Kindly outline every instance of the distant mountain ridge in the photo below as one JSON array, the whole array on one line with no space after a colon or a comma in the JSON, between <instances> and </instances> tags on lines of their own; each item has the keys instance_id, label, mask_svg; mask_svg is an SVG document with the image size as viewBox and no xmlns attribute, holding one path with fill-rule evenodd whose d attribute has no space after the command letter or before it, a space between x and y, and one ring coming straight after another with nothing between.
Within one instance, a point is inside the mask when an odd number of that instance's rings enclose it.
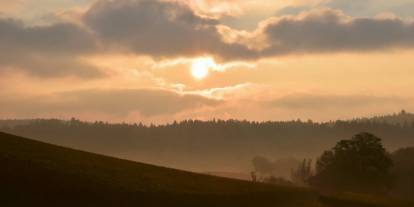
<instances>
[{"instance_id":1,"label":"distant mountain ridge","mask_svg":"<svg viewBox=\"0 0 414 207\"><path fill-rule=\"evenodd\" d=\"M414 123L414 113L408 112L405 110L401 110L400 112L391 114L379 115L374 116L370 117L364 117L345 120L338 119L337 121L354 121L375 122L379 123L398 124L402 125L405 124L410 124ZM41 121L52 120L64 122L79 121L73 117L72 120L52 119L43 119L37 118L39 119L0 119L0 127L15 127L21 125L26 125L36 121ZM272 122L276 123L283 122L292 122L292 120L288 120L284 121L281 120L277 121L266 121L264 122ZM98 121L94 123L107 123L103 122ZM138 125L144 125L139 123L135 123ZM227 121L225 120L216 120L219 121ZM170 124L177 124L177 122L173 122L175 123ZM251 122L256 123L255 120ZM324 123L323 121L318 123ZM118 125L115 122L114 125ZM336 122L334 121L328 121L331 122ZM186 120L185 122L191 120ZM198 121L197 119L193 121ZM238 121L237 119L233 121ZM131 124L134 125L134 123ZM296 121L298 120L293 120ZM259 123L261 122L256 122Z\"/></svg>"},{"instance_id":2,"label":"distant mountain ridge","mask_svg":"<svg viewBox=\"0 0 414 207\"><path fill-rule=\"evenodd\" d=\"M309 158L314 159L341 139L346 139L359 132L370 132L383 139L384 146L390 151L403 147L414 146L414 125L412 121L413 114L406 112L402 112L394 115L382 116L341 121L342 120L321 123L309 121L290 121L256 122L232 120L213 120L209 121L189 120L164 125L120 124L112 124L101 122L83 122L75 119L69 120L47 119L0 121L0 131L31 138L45 142L112 156L198 172L244 172L249 173L252 169L252 159L257 156L263 156L271 159L292 158L298 159Z\"/></svg>"},{"instance_id":3,"label":"distant mountain ridge","mask_svg":"<svg viewBox=\"0 0 414 207\"><path fill-rule=\"evenodd\" d=\"M414 121L414 114L412 113L407 112L404 110L403 110L398 113L390 114L392 115L386 115L376 116L369 118L360 118L355 120L360 121L370 121L380 123L385 123L403 125L413 125Z\"/></svg>"}]
</instances>

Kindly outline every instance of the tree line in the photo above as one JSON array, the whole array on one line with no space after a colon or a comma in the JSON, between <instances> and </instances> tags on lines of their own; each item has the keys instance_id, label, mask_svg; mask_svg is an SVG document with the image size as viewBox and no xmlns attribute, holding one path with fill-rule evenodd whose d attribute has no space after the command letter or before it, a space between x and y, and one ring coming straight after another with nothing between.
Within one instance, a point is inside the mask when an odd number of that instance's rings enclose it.
<instances>
[{"instance_id":1,"label":"tree line","mask_svg":"<svg viewBox=\"0 0 414 207\"><path fill-rule=\"evenodd\" d=\"M407 199L411 199L414 194L414 147L401 148L391 153L386 150L383 146L380 138L370 133L364 132L355 135L348 139L341 140L332 148L323 152L318 158L312 167L312 159L305 159L294 168L292 170L291 179L289 180L271 175L267 177L262 178L261 182L286 185L297 185L314 187L325 192L347 192L368 194L387 195ZM263 160L265 158L254 158L253 162L256 171L263 174L265 172L264 168L257 168L258 163L270 162Z\"/></svg>"},{"instance_id":2,"label":"tree line","mask_svg":"<svg viewBox=\"0 0 414 207\"><path fill-rule=\"evenodd\" d=\"M162 125L135 123L108 123L99 121L93 122L86 122L75 119L68 120L48 119L22 120L6 120L0 121L0 130L6 132L39 140L50 143L108 155L173 167L201 171L247 171L251 168L250 161L255 156L270 157L274 159L279 159L292 157L297 159L305 157L316 159L322 151L331 147L338 141L363 131L369 132L381 137L385 147L392 151L405 146L414 146L414 122L410 122L410 119L401 119L397 117L411 117L411 114L405 112L390 116L403 122L387 122L387 117L373 120L357 119L345 121L314 122L310 120L274 121L261 122L241 120L222 120L216 119L207 121L193 120L186 120ZM200 160L206 161L200 164ZM287 170L284 174L290 174Z\"/></svg>"}]
</instances>

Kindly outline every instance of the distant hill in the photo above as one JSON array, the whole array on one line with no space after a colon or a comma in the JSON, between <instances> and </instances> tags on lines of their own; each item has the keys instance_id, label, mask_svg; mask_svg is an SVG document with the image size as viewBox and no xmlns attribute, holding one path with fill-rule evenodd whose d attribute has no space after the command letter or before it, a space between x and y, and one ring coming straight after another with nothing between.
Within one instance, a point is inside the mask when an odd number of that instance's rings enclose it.
<instances>
[{"instance_id":1,"label":"distant hill","mask_svg":"<svg viewBox=\"0 0 414 207\"><path fill-rule=\"evenodd\" d=\"M383 123L394 124L403 126L404 125L411 125L411 127L414 123L414 114L412 113L406 112L405 110L401 110L403 111L389 115L376 116L368 118L360 118L355 120L360 121L366 121L379 123Z\"/></svg>"},{"instance_id":2,"label":"distant hill","mask_svg":"<svg viewBox=\"0 0 414 207\"><path fill-rule=\"evenodd\" d=\"M118 159L56 146L11 135L0 132L0 206L69 206L114 206L179 207L193 206L204 207L221 206L230 207L234 206L241 207L248 206L256 207L265 206L298 207L329 206L333 207L350 206L356 207L395 206L393 205L380 205L376 202L320 196L314 191L299 188L275 186L217 177L187 172Z\"/></svg>"},{"instance_id":3,"label":"distant hill","mask_svg":"<svg viewBox=\"0 0 414 207\"><path fill-rule=\"evenodd\" d=\"M165 166L199 172L241 172L249 174L253 168L252 159L257 156L262 156L274 160L289 158L300 160L307 158L316 158L325 150L330 148L341 139L346 139L357 133L364 132L370 132L383 139L384 145L390 152L402 147L414 146L414 125L411 121L412 114L406 112L393 115L359 119L318 123L318 122L294 120L288 121L257 122L233 120L215 120L207 121L189 120L162 125L122 124L113 124L101 122L85 122L74 119L70 120L45 119L27 120L6 120L0 121L0 131L31 138L45 142L101 154ZM282 176L287 173L282 173L277 176Z\"/></svg>"}]
</instances>

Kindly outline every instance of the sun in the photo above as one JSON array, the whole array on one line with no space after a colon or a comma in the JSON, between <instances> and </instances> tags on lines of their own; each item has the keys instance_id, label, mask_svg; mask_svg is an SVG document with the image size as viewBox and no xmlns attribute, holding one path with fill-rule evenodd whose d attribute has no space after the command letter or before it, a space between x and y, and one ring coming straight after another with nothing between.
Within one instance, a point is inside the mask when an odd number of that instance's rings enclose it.
<instances>
[{"instance_id":1,"label":"sun","mask_svg":"<svg viewBox=\"0 0 414 207\"><path fill-rule=\"evenodd\" d=\"M207 77L209 73L211 68L214 67L214 62L212 59L208 58L200 58L194 60L191 66L191 74L194 78L199 80L203 79Z\"/></svg>"}]
</instances>

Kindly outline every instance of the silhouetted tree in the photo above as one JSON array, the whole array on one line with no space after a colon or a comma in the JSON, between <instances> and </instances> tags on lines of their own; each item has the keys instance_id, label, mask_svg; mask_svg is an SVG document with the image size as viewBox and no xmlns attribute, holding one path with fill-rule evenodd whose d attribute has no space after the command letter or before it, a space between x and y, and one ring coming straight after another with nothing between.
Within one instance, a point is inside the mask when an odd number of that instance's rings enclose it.
<instances>
[{"instance_id":1,"label":"silhouetted tree","mask_svg":"<svg viewBox=\"0 0 414 207\"><path fill-rule=\"evenodd\" d=\"M382 193L389 189L391 182L391 173L392 161L381 143L381 139L370 133L360 133L355 135L349 140L340 140L333 149L328 151L325 151L316 163L316 175L311 179L311 183L318 187L332 190L375 193Z\"/></svg>"},{"instance_id":2,"label":"silhouetted tree","mask_svg":"<svg viewBox=\"0 0 414 207\"><path fill-rule=\"evenodd\" d=\"M297 184L302 185L307 185L309 179L312 175L312 160L310 159L304 159L302 162L296 169L292 170L291 177L292 181Z\"/></svg>"}]
</instances>

